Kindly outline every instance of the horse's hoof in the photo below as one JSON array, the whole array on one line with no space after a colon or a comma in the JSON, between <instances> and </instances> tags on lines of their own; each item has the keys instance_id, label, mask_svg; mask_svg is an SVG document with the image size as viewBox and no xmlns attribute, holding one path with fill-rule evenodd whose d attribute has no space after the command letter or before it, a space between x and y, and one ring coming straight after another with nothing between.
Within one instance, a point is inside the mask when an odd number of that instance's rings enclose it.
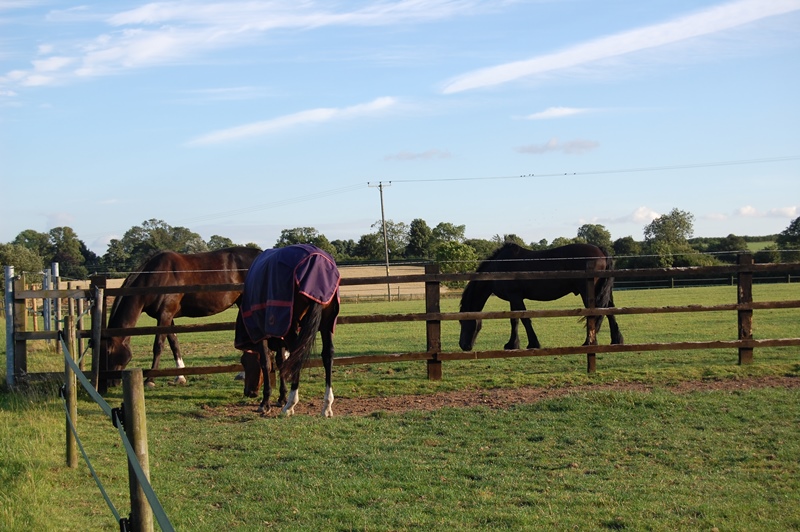
<instances>
[{"instance_id":1,"label":"horse's hoof","mask_svg":"<svg viewBox=\"0 0 800 532\"><path fill-rule=\"evenodd\" d=\"M150 388L155 388L156 386L155 382L153 381L146 381L144 385Z\"/></svg>"},{"instance_id":2,"label":"horse's hoof","mask_svg":"<svg viewBox=\"0 0 800 532\"><path fill-rule=\"evenodd\" d=\"M323 409L322 416L326 418L330 418L333 417L332 409L330 408L328 408L324 410Z\"/></svg>"},{"instance_id":3,"label":"horse's hoof","mask_svg":"<svg viewBox=\"0 0 800 532\"><path fill-rule=\"evenodd\" d=\"M170 384L175 385L186 385L187 381L185 377L183 376L179 376Z\"/></svg>"},{"instance_id":4,"label":"horse's hoof","mask_svg":"<svg viewBox=\"0 0 800 532\"><path fill-rule=\"evenodd\" d=\"M235 381L244 380L244 372L239 372L235 377L234 379Z\"/></svg>"}]
</instances>

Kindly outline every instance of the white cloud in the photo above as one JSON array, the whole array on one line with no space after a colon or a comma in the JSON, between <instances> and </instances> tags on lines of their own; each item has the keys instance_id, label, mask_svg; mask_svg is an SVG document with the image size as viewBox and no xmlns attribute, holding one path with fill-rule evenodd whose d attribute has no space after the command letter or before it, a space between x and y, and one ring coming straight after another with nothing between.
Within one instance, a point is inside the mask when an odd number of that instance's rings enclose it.
<instances>
[{"instance_id":1,"label":"white cloud","mask_svg":"<svg viewBox=\"0 0 800 532\"><path fill-rule=\"evenodd\" d=\"M590 111L590 109L582 108L558 107L550 107L543 111L531 114L524 117L525 119L534 120L540 120L560 118L586 113Z\"/></svg>"},{"instance_id":2,"label":"white cloud","mask_svg":"<svg viewBox=\"0 0 800 532\"><path fill-rule=\"evenodd\" d=\"M798 216L800 209L797 205L793 206L772 208L763 212L752 206L748 205L740 208L736 211L736 214L741 217L748 218L762 218L766 217L773 218L785 218L792 219Z\"/></svg>"},{"instance_id":3,"label":"white cloud","mask_svg":"<svg viewBox=\"0 0 800 532\"><path fill-rule=\"evenodd\" d=\"M769 17L800 10L800 0L741 0L712 7L700 12L662 23L631 30L580 44L555 53L537 56L527 60L511 62L470 72L446 82L442 92L448 94L505 84L523 78L576 67L597 61L625 55L727 30Z\"/></svg>"},{"instance_id":4,"label":"white cloud","mask_svg":"<svg viewBox=\"0 0 800 532\"><path fill-rule=\"evenodd\" d=\"M638 208L630 215L629 220L638 223L643 223L648 224L662 215L646 206L642 206Z\"/></svg>"},{"instance_id":5,"label":"white cloud","mask_svg":"<svg viewBox=\"0 0 800 532\"><path fill-rule=\"evenodd\" d=\"M592 150L598 147L599 143L595 141L585 140L575 140L563 143L562 144L556 137L543 144L534 144L517 147L513 149L519 153L528 154L543 154L551 152L562 152L566 154L581 154Z\"/></svg>"},{"instance_id":6,"label":"white cloud","mask_svg":"<svg viewBox=\"0 0 800 532\"><path fill-rule=\"evenodd\" d=\"M396 99L391 97L381 97L367 103L343 108L320 108L308 110L268 120L261 121L216 131L198 137L188 142L187 146L196 146L223 143L268 134L298 126L366 116L379 113L388 109L396 104Z\"/></svg>"}]
</instances>

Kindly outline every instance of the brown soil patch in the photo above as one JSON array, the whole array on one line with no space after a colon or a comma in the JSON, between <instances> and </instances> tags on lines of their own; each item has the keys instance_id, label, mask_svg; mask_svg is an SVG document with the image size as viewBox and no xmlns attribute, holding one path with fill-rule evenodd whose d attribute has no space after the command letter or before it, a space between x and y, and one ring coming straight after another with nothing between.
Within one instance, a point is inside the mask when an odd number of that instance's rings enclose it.
<instances>
[{"instance_id":1,"label":"brown soil patch","mask_svg":"<svg viewBox=\"0 0 800 532\"><path fill-rule=\"evenodd\" d=\"M455 408L482 406L495 409L505 409L516 405L533 403L544 400L596 391L624 391L649 392L656 388L669 390L675 393L687 393L701 391L719 391L732 392L742 390L772 387L800 388L800 377L754 377L734 380L682 382L674 385L651 385L632 383L614 383L558 388L536 388L530 387L510 389L470 390L435 393L431 395L407 395L373 398L336 398L333 406L334 416L365 416L380 412L401 413L415 410L430 411L448 407ZM322 398L303 396L301 385L300 403L295 407L295 415L320 415ZM243 415L256 412L257 404L247 405L229 405L223 408L226 415ZM280 409L274 405L266 416L276 418L280 413Z\"/></svg>"}]
</instances>

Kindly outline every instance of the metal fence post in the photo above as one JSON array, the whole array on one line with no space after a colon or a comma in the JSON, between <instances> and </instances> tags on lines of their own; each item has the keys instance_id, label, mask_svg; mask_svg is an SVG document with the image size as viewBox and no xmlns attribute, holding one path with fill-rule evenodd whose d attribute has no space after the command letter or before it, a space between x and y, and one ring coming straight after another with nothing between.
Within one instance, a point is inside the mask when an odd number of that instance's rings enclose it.
<instances>
[{"instance_id":1,"label":"metal fence post","mask_svg":"<svg viewBox=\"0 0 800 532\"><path fill-rule=\"evenodd\" d=\"M14 307L13 302L14 288L14 266L4 266L4 273L5 286L4 299L5 318L6 336L6 382L9 388L13 387L14 383Z\"/></svg>"}]
</instances>

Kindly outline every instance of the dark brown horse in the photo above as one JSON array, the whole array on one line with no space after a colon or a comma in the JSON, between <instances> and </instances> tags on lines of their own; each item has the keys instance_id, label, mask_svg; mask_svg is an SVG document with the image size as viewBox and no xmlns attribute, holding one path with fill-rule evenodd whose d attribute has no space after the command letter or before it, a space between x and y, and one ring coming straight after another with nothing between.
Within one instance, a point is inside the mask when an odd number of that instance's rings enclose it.
<instances>
[{"instance_id":1,"label":"dark brown horse","mask_svg":"<svg viewBox=\"0 0 800 532\"><path fill-rule=\"evenodd\" d=\"M588 244L574 244L538 251L530 250L508 242L496 251L479 265L477 272L531 272L585 270L592 261L598 270L613 270L613 259L601 248ZM471 280L463 292L460 308L461 312L480 312L491 294L509 302L511 311L525 310L524 300L552 301L569 294L580 295L586 308L589 304L587 284L585 278L563 278L559 279L509 280ZM613 308L613 277L594 278L597 308ZM471 351L481 327L481 320L461 320L460 348L465 351ZM541 347L529 318L521 318L528 337L528 349ZM623 338L614 315L608 314L612 344L623 344ZM511 336L504 349L519 349L518 319L511 319ZM603 318L599 316L596 324L598 332ZM587 319L586 345L590 342Z\"/></svg>"},{"instance_id":2,"label":"dark brown horse","mask_svg":"<svg viewBox=\"0 0 800 532\"><path fill-rule=\"evenodd\" d=\"M248 247L233 247L209 252L190 254L181 254L169 251L160 252L150 258L135 272L128 276L122 286L126 288L149 288L169 286L183 286L243 283L247 272L261 250ZM241 291L214 291L206 292L157 294L149 293L118 296L114 302L108 324L109 328L134 328L142 312L157 320L157 326L172 326L176 317L204 317L219 313L241 302ZM131 359L130 336L103 339L101 343L101 359L109 370L123 370ZM156 334L153 346L152 370L158 368L165 338L168 340L177 368L185 368L176 334ZM183 375L176 377L176 383L186 383ZM147 378L147 385L154 386L153 379Z\"/></svg>"},{"instance_id":3,"label":"dark brown horse","mask_svg":"<svg viewBox=\"0 0 800 532\"><path fill-rule=\"evenodd\" d=\"M253 264L246 278L242 303L237 317L235 347L243 351L241 361L245 371L244 391L246 396L256 397L259 387L263 387L263 397L258 412L270 410L269 397L271 392L270 373L273 353L281 383L279 405L285 403L282 411L286 415L292 415L299 398L298 394L300 375L304 361L309 357L318 331L322 338L322 357L325 374L326 388L321 415L328 417L332 416L333 393L332 388L333 334L339 310L339 272L332 257L320 249L313 246L301 244L264 251ZM291 381L291 391L286 399L285 380Z\"/></svg>"}]
</instances>

